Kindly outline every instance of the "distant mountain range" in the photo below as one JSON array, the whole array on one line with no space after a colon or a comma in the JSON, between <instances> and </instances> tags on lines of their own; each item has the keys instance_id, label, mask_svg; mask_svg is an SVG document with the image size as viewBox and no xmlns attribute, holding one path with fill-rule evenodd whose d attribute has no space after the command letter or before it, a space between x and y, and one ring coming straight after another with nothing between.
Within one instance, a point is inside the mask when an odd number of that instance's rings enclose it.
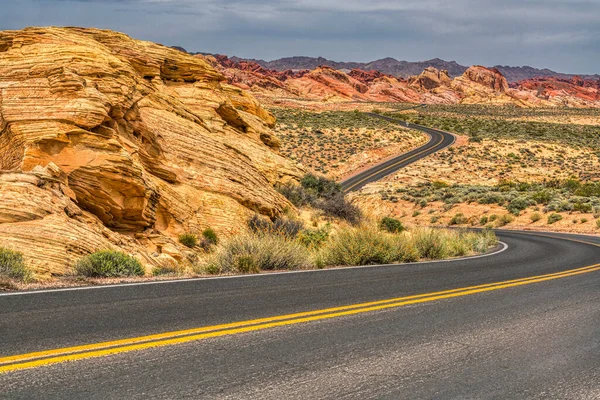
<instances>
[{"instance_id":1,"label":"distant mountain range","mask_svg":"<svg viewBox=\"0 0 600 400\"><path fill-rule=\"evenodd\" d=\"M447 61L437 58L431 60L415 62L401 61L391 58L385 58L367 63L353 62L337 62L321 57L313 57L295 56L269 61L231 57L233 62L250 61L257 63L265 68L278 71L291 70L312 70L323 64L339 70L361 69L366 71L375 70L398 77L407 78L411 76L418 75L426 68L432 66L439 70L447 70L450 77L454 78L463 74L469 68L454 61ZM502 66L498 65L494 67L500 71L507 79L511 83L538 77L552 77L569 79L578 74L559 73L548 69L539 69L527 66L520 67ZM600 75L579 75L582 79L600 80Z\"/></svg>"}]
</instances>

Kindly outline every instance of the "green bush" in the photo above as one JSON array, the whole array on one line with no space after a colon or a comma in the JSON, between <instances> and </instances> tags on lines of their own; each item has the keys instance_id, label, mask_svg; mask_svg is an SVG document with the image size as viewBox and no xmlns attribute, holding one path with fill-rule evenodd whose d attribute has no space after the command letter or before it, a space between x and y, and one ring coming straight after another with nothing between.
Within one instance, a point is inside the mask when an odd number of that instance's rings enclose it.
<instances>
[{"instance_id":1,"label":"green bush","mask_svg":"<svg viewBox=\"0 0 600 400\"><path fill-rule=\"evenodd\" d=\"M301 179L300 186L291 184L279 186L278 191L297 207L308 205L321 210L328 216L342 219L354 224L358 224L362 217L360 209L346 200L340 184L328 178L311 174L307 174Z\"/></svg>"},{"instance_id":2,"label":"green bush","mask_svg":"<svg viewBox=\"0 0 600 400\"><path fill-rule=\"evenodd\" d=\"M548 216L547 221L548 224L554 224L554 223L563 219L562 215L555 213L553 213Z\"/></svg>"},{"instance_id":3,"label":"green bush","mask_svg":"<svg viewBox=\"0 0 600 400\"><path fill-rule=\"evenodd\" d=\"M220 242L219 241L217 234L212 228L206 228L202 233L203 238L208 244L212 245L216 245Z\"/></svg>"},{"instance_id":4,"label":"green bush","mask_svg":"<svg viewBox=\"0 0 600 400\"><path fill-rule=\"evenodd\" d=\"M596 228L599 229L600 229L600 219L597 219L596 222Z\"/></svg>"},{"instance_id":5,"label":"green bush","mask_svg":"<svg viewBox=\"0 0 600 400\"><path fill-rule=\"evenodd\" d=\"M301 244L309 249L318 249L328 240L329 236L329 225L319 229L306 229L302 230L298 236L298 240Z\"/></svg>"},{"instance_id":6,"label":"green bush","mask_svg":"<svg viewBox=\"0 0 600 400\"><path fill-rule=\"evenodd\" d=\"M487 224L489 219L488 216L485 215L481 217L479 221L479 224L482 225L482 226Z\"/></svg>"},{"instance_id":7,"label":"green bush","mask_svg":"<svg viewBox=\"0 0 600 400\"><path fill-rule=\"evenodd\" d=\"M224 244L214 257L211 264L221 272L236 272L249 273L264 270L293 270L310 268L311 264L307 250L299 243L280 235L268 234L243 234L234 237Z\"/></svg>"},{"instance_id":8,"label":"green bush","mask_svg":"<svg viewBox=\"0 0 600 400\"><path fill-rule=\"evenodd\" d=\"M542 217L540 213L536 212L534 212L530 217L532 223L534 223L542 219Z\"/></svg>"},{"instance_id":9,"label":"green bush","mask_svg":"<svg viewBox=\"0 0 600 400\"><path fill-rule=\"evenodd\" d=\"M380 222L379 227L381 230L392 233L398 233L402 232L406 229L405 228L400 220L390 217L384 217Z\"/></svg>"},{"instance_id":10,"label":"green bush","mask_svg":"<svg viewBox=\"0 0 600 400\"><path fill-rule=\"evenodd\" d=\"M506 207L508 211L514 215L518 216L519 215L521 211L525 210L530 204L530 203L527 199L520 197L518 197L512 200L511 200L507 207Z\"/></svg>"},{"instance_id":11,"label":"green bush","mask_svg":"<svg viewBox=\"0 0 600 400\"><path fill-rule=\"evenodd\" d=\"M11 279L23 282L29 282L32 278L32 273L26 266L21 252L14 251L6 248L0 247L0 278Z\"/></svg>"},{"instance_id":12,"label":"green bush","mask_svg":"<svg viewBox=\"0 0 600 400\"><path fill-rule=\"evenodd\" d=\"M145 273L144 268L138 260L122 252L109 250L104 250L96 252L85 257L78 261L75 267L77 274L89 277L114 277L141 276Z\"/></svg>"},{"instance_id":13,"label":"green bush","mask_svg":"<svg viewBox=\"0 0 600 400\"><path fill-rule=\"evenodd\" d=\"M180 235L178 239L180 243L189 248L191 248L195 247L198 243L198 238L195 234L191 233L185 233L181 235Z\"/></svg>"}]
</instances>

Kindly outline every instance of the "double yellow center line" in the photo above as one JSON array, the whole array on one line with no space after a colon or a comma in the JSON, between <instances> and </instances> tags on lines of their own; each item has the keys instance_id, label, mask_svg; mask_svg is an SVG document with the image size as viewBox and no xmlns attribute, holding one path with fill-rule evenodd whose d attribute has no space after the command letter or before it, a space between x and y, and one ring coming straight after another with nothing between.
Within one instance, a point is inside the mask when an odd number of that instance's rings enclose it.
<instances>
[{"instance_id":1,"label":"double yellow center line","mask_svg":"<svg viewBox=\"0 0 600 400\"><path fill-rule=\"evenodd\" d=\"M442 291L350 305L243 321L219 325L210 326L105 342L9 356L0 358L0 373L8 372L65 362L105 356L134 351L178 344L205 339L261 330L277 327L292 325L400 307L408 305L430 302L536 283L589 273L600 270L600 264L549 274Z\"/></svg>"}]
</instances>

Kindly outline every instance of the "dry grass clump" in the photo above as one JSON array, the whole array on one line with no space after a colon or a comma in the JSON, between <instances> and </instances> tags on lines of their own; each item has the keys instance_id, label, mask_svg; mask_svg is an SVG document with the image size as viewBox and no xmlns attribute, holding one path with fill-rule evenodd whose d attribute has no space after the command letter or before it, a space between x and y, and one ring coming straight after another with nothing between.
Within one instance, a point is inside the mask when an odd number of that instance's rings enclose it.
<instances>
[{"instance_id":1,"label":"dry grass clump","mask_svg":"<svg viewBox=\"0 0 600 400\"><path fill-rule=\"evenodd\" d=\"M358 228L346 228L341 230L327 242L322 249L321 256L324 264L330 266L348 266L380 264L385 264L416 261L419 259L419 253L412 242L407 239L408 235L385 233L370 227L360 227Z\"/></svg>"},{"instance_id":2,"label":"dry grass clump","mask_svg":"<svg viewBox=\"0 0 600 400\"><path fill-rule=\"evenodd\" d=\"M219 248L204 269L207 273L258 273L262 271L320 268L328 266L354 266L413 262L423 259L430 260L469 255L485 252L498 243L496 237L492 231L474 232L426 228L417 228L413 230L393 233L382 230L376 224L357 226L344 225L330 234L328 227L315 230L304 229L295 236L290 236L284 232L276 233L268 230L251 232L232 237Z\"/></svg>"},{"instance_id":3,"label":"dry grass clump","mask_svg":"<svg viewBox=\"0 0 600 400\"><path fill-rule=\"evenodd\" d=\"M26 283L33 279L33 274L26 266L23 257L23 253L6 248L0 247L0 280L11 280Z\"/></svg>"},{"instance_id":4,"label":"dry grass clump","mask_svg":"<svg viewBox=\"0 0 600 400\"><path fill-rule=\"evenodd\" d=\"M210 262L209 270L214 273L257 273L261 271L278 270L292 270L307 269L312 267L309 251L297 241L281 235L268 233L264 234L247 233L233 237L220 248Z\"/></svg>"},{"instance_id":5,"label":"dry grass clump","mask_svg":"<svg viewBox=\"0 0 600 400\"><path fill-rule=\"evenodd\" d=\"M426 228L417 228L411 231L397 234L385 233L369 227L360 227L358 228L346 228L337 233L322 249L321 257L325 265L355 265L386 264L417 261L421 259L435 260L484 252L498 243L494 233L488 230L480 232L474 232Z\"/></svg>"}]
</instances>

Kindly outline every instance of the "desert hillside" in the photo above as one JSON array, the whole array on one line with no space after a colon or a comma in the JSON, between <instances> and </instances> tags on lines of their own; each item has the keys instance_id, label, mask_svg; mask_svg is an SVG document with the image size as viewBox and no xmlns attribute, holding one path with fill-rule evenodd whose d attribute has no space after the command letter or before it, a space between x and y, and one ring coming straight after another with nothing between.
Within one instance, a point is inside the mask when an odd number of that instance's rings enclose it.
<instances>
[{"instance_id":1,"label":"desert hillside","mask_svg":"<svg viewBox=\"0 0 600 400\"><path fill-rule=\"evenodd\" d=\"M596 80L586 80L576 76L571 79L553 78L540 78L525 80L510 84L498 69L479 66L470 66L460 75L454 78L445 70L429 66L419 74L403 79L374 70L366 71L360 69L344 70L322 65L310 70L287 70L281 71L268 69L255 62L249 61L238 61L222 56L207 56L197 55L196 57L204 59L220 70L232 85L251 91L267 103L293 105L294 100L318 101L324 103L341 103L354 101L371 102L400 102L434 104L492 104L499 105L510 104L522 107L554 107L559 106L582 107L600 107L600 83Z\"/></svg>"},{"instance_id":2,"label":"desert hillside","mask_svg":"<svg viewBox=\"0 0 600 400\"><path fill-rule=\"evenodd\" d=\"M277 183L296 179L303 174L296 166L278 153L279 141L271 130L276 120L251 95L228 83L223 75L202 59L156 44L135 40L123 34L93 29L61 28L30 28L23 31L0 31L0 243L21 251L38 274L62 274L78 257L103 248L121 249L136 255L150 265L185 258L175 237L182 233L211 227L219 231L233 230L255 212L270 216L280 214L290 203L272 188Z\"/></svg>"}]
</instances>

